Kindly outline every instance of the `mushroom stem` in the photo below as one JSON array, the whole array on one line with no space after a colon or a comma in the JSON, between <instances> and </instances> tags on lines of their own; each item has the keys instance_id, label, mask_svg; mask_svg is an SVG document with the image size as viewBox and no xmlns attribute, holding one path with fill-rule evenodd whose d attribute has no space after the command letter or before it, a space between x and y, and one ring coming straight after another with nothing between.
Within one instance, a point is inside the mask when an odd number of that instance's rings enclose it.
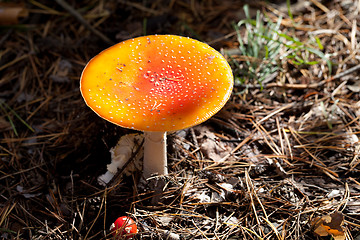
<instances>
[{"instance_id":1,"label":"mushroom stem","mask_svg":"<svg viewBox=\"0 0 360 240\"><path fill-rule=\"evenodd\" d=\"M145 141L144 142L144 154L143 173L145 178L150 178L153 174L162 175L166 175L168 172L167 166L166 139L166 132L144 132Z\"/></svg>"}]
</instances>

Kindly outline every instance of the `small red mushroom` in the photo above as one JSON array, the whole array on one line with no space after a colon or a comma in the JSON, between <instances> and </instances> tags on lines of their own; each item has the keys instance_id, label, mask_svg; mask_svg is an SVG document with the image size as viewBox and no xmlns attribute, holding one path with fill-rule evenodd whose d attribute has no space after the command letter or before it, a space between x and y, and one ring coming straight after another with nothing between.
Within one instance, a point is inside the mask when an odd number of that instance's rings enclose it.
<instances>
[{"instance_id":1,"label":"small red mushroom","mask_svg":"<svg viewBox=\"0 0 360 240\"><path fill-rule=\"evenodd\" d=\"M112 233L114 237L122 239L126 238L127 239L131 239L137 232L137 227L135 221L131 218L126 216L122 216L122 217L117 218L115 222L111 225L110 230Z\"/></svg>"},{"instance_id":2,"label":"small red mushroom","mask_svg":"<svg viewBox=\"0 0 360 240\"><path fill-rule=\"evenodd\" d=\"M190 38L171 35L151 35L128 40L117 44L101 52L88 63L82 73L80 84L81 93L87 105L101 117L120 126L145 132L143 173L146 178L154 174L164 175L168 173L166 155L166 132L179 130L199 124L210 118L224 106L231 94L233 86L233 77L231 69L224 57L217 51L206 44Z\"/></svg>"}]
</instances>

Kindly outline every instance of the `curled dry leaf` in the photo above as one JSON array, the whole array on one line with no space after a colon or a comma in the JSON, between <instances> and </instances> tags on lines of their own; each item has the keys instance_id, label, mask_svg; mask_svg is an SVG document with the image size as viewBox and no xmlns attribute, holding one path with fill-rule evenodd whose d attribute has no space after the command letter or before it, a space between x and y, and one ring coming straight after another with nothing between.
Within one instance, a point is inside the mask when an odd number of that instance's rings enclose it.
<instances>
[{"instance_id":1,"label":"curled dry leaf","mask_svg":"<svg viewBox=\"0 0 360 240\"><path fill-rule=\"evenodd\" d=\"M197 141L199 142L199 146L201 151L205 156L207 158L212 160L216 162L220 162L231 150L231 148L227 145L220 141L218 141L216 135L205 126L198 126L194 128L197 136Z\"/></svg>"},{"instance_id":2,"label":"curled dry leaf","mask_svg":"<svg viewBox=\"0 0 360 240\"><path fill-rule=\"evenodd\" d=\"M342 225L343 225L344 221L344 217L341 212L334 212L334 213L320 217L316 217L311 223L313 230L314 233L320 236L332 236L334 240L345 240L346 238L344 229Z\"/></svg>"}]
</instances>

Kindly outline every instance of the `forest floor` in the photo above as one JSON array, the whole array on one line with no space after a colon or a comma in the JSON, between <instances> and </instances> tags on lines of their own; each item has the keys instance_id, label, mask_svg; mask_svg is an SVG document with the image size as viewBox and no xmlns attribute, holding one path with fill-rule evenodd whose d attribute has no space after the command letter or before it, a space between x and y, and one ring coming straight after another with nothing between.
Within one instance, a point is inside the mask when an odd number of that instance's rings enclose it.
<instances>
[{"instance_id":1,"label":"forest floor","mask_svg":"<svg viewBox=\"0 0 360 240\"><path fill-rule=\"evenodd\" d=\"M284 0L266 4L260 1L214 0L210 1L172 0L139 1L111 0L68 1L70 8L62 1L28 0L9 7L19 7L21 11L6 17L10 22L0 21L0 110L0 239L113 239L109 228L116 218L126 215L134 219L138 227L137 239L311 239L360 240L360 120L360 0L319 0L291 1L290 9ZM172 34L186 36L205 42L222 53L232 67L235 78L233 94L227 104L218 114L199 126L168 134L169 175L160 179L166 183L159 195L156 188L141 180L141 170L131 171L126 175L121 170L106 187L98 183L98 177L106 172L106 166L110 161L110 149L115 146L120 137L135 132L115 125L97 116L85 103L79 91L79 78L87 62L98 53L113 44L130 38L151 34ZM10 8L1 3L0 8ZM249 9L243 7L247 2Z\"/></svg>"}]
</instances>

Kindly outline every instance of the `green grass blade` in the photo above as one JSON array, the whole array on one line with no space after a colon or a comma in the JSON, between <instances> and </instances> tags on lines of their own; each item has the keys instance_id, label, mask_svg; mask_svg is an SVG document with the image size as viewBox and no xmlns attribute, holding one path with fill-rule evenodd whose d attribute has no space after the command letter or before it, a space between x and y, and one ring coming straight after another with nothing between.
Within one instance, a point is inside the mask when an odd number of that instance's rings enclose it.
<instances>
[{"instance_id":1,"label":"green grass blade","mask_svg":"<svg viewBox=\"0 0 360 240\"><path fill-rule=\"evenodd\" d=\"M317 37L315 37L316 42L320 50L323 50L324 48L322 44L321 43L320 39Z\"/></svg>"},{"instance_id":2,"label":"green grass blade","mask_svg":"<svg viewBox=\"0 0 360 240\"><path fill-rule=\"evenodd\" d=\"M18 136L18 132L12 119L9 113L9 111L23 124L31 131L34 132L36 131L23 119L7 104L4 102L0 102L0 107L3 112L6 116L9 121L10 124L16 136Z\"/></svg>"},{"instance_id":3,"label":"green grass blade","mask_svg":"<svg viewBox=\"0 0 360 240\"><path fill-rule=\"evenodd\" d=\"M17 119L18 117L18 121L19 119L30 131L35 132L35 130L24 120L9 106L5 103L3 103L6 107L6 108L10 110L12 114L14 114Z\"/></svg>"}]
</instances>

